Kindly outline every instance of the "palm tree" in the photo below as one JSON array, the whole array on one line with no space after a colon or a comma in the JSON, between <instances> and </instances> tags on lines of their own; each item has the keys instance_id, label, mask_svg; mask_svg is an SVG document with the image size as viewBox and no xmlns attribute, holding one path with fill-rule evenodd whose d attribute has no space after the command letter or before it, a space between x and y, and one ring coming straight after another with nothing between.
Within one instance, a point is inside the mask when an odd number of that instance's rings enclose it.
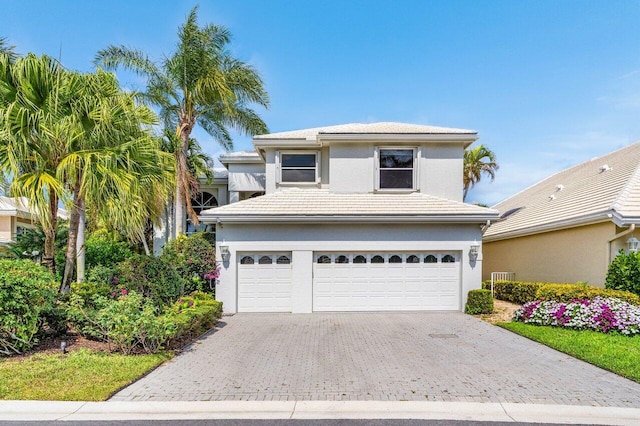
<instances>
[{"instance_id":1,"label":"palm tree","mask_svg":"<svg viewBox=\"0 0 640 426\"><path fill-rule=\"evenodd\" d=\"M72 206L65 268L60 290L68 291L75 263L77 235L80 219L87 203L96 211L120 219L120 223L126 231L139 234L140 223L146 224L148 217L157 220L160 211L174 180L171 156L159 150L159 142L144 125L155 123L155 115L149 108L134 104L135 94L122 92L114 75L99 71L95 74L80 74L67 71L55 60L47 56L37 57L31 54L12 62L7 54L0 54L0 141L0 168L14 177L12 188L15 196L27 196L42 225L45 236L43 263L55 272L54 244L59 199Z\"/></svg>"},{"instance_id":2,"label":"palm tree","mask_svg":"<svg viewBox=\"0 0 640 426\"><path fill-rule=\"evenodd\" d=\"M147 77L146 100L159 107L159 112L166 128L173 129L180 143L176 153L176 177L175 198L176 202L175 225L176 234L183 234L184 206L189 216L197 223L197 216L191 206L192 183L196 180L189 170L189 146L190 136L195 126L199 125L227 150L233 148L229 128L250 135L268 132L265 123L249 106L254 103L268 108L269 101L261 77L251 66L232 57L227 48L231 33L224 27L211 24L197 26L197 6L191 10L185 22L179 29L177 50L157 65L141 51L121 46L111 46L98 52L94 62L106 69L113 70L121 67Z\"/></svg>"},{"instance_id":3,"label":"palm tree","mask_svg":"<svg viewBox=\"0 0 640 426\"><path fill-rule=\"evenodd\" d=\"M495 172L499 169L494 152L483 145L478 145L476 148L465 150L464 155L463 180L464 189L463 196L465 200L469 189L473 188L481 179L482 175L485 174L491 177L491 181L493 181L495 177Z\"/></svg>"},{"instance_id":4,"label":"palm tree","mask_svg":"<svg viewBox=\"0 0 640 426\"><path fill-rule=\"evenodd\" d=\"M0 37L0 54L7 54L11 60L15 60L17 58L17 54L15 51L15 46L13 46L9 45L6 38L4 37Z\"/></svg>"},{"instance_id":5,"label":"palm tree","mask_svg":"<svg viewBox=\"0 0 640 426\"><path fill-rule=\"evenodd\" d=\"M26 196L30 201L30 206L35 212L43 227L45 242L42 263L55 273L56 268L54 253L58 205L60 198L65 196L65 185L56 177L57 168L65 152L67 143L78 138L81 130L70 114L73 95L77 82L72 73L66 72L56 60L47 56L38 57L32 54L13 60L10 54L0 52L0 141L0 167L3 172L14 176L11 188L14 196Z\"/></svg>"},{"instance_id":6,"label":"palm tree","mask_svg":"<svg viewBox=\"0 0 640 426\"><path fill-rule=\"evenodd\" d=\"M81 136L72 143L57 170L57 177L66 184L72 200L65 268L60 288L61 292L69 292L76 261L77 246L83 247L85 241L78 242L77 238L86 203L99 212L108 211L113 220L124 217L123 228L128 235L146 242L140 230L145 228L149 216L157 220L158 200L167 196L173 176L169 155L159 150L159 142L152 134L149 125L155 124L156 116L148 107L135 104L135 94L123 93L114 75L99 70L94 74L82 74L78 100L74 102L72 110L83 129Z\"/></svg>"}]
</instances>

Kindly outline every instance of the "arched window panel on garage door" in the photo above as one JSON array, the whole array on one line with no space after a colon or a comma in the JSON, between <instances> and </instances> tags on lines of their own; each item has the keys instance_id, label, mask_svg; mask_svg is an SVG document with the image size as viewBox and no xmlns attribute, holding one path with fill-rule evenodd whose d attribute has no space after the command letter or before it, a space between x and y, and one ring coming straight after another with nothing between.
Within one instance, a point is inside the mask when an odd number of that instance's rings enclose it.
<instances>
[{"instance_id":1,"label":"arched window panel on garage door","mask_svg":"<svg viewBox=\"0 0 640 426\"><path fill-rule=\"evenodd\" d=\"M291 260L289 256L285 255L282 255L278 257L276 263L279 264L290 264L291 262Z\"/></svg>"},{"instance_id":2,"label":"arched window panel on garage door","mask_svg":"<svg viewBox=\"0 0 640 426\"><path fill-rule=\"evenodd\" d=\"M273 262L272 257L267 255L263 255L261 256L260 257L258 263L263 265L266 264L272 264Z\"/></svg>"},{"instance_id":3,"label":"arched window panel on garage door","mask_svg":"<svg viewBox=\"0 0 640 426\"><path fill-rule=\"evenodd\" d=\"M349 262L349 257L346 255L339 254L341 255L335 255L335 263L338 264L348 264Z\"/></svg>"},{"instance_id":4,"label":"arched window panel on garage door","mask_svg":"<svg viewBox=\"0 0 640 426\"><path fill-rule=\"evenodd\" d=\"M446 254L442 256L442 263L455 263L456 261L455 255L451 254Z\"/></svg>"},{"instance_id":5,"label":"arched window panel on garage door","mask_svg":"<svg viewBox=\"0 0 640 426\"><path fill-rule=\"evenodd\" d=\"M353 263L356 264L365 264L367 263L367 259L365 255L355 255L353 259Z\"/></svg>"},{"instance_id":6,"label":"arched window panel on garage door","mask_svg":"<svg viewBox=\"0 0 640 426\"><path fill-rule=\"evenodd\" d=\"M328 264L332 263L331 257L330 256L325 254L321 254L316 257L316 263L321 264Z\"/></svg>"},{"instance_id":7,"label":"arched window panel on garage door","mask_svg":"<svg viewBox=\"0 0 640 426\"><path fill-rule=\"evenodd\" d=\"M376 264L380 264L385 263L385 260L383 256L381 255L373 255L371 258L371 263Z\"/></svg>"},{"instance_id":8,"label":"arched window panel on garage door","mask_svg":"<svg viewBox=\"0 0 640 426\"><path fill-rule=\"evenodd\" d=\"M420 258L416 255L408 255L406 259L406 263L411 264L421 263L420 262Z\"/></svg>"},{"instance_id":9,"label":"arched window panel on garage door","mask_svg":"<svg viewBox=\"0 0 640 426\"><path fill-rule=\"evenodd\" d=\"M255 262L254 258L251 256L246 255L241 257L240 264L245 265L253 265Z\"/></svg>"},{"instance_id":10,"label":"arched window panel on garage door","mask_svg":"<svg viewBox=\"0 0 640 426\"><path fill-rule=\"evenodd\" d=\"M394 254L389 256L389 263L395 264L402 263L403 263L402 258L400 255Z\"/></svg>"},{"instance_id":11,"label":"arched window panel on garage door","mask_svg":"<svg viewBox=\"0 0 640 426\"><path fill-rule=\"evenodd\" d=\"M438 262L438 258L437 255L433 254L429 254L424 257L424 263L436 263Z\"/></svg>"}]
</instances>

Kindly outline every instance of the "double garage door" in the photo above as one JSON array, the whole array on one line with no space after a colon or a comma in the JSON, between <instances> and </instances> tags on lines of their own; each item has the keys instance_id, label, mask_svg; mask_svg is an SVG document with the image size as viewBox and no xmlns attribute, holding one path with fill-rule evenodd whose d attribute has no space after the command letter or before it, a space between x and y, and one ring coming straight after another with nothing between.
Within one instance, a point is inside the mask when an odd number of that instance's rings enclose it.
<instances>
[{"instance_id":1,"label":"double garage door","mask_svg":"<svg viewBox=\"0 0 640 426\"><path fill-rule=\"evenodd\" d=\"M320 311L460 310L460 254L455 252L373 253L363 252L337 253L313 253L313 311ZM291 312L292 268L290 251L269 253L254 253L238 254L238 312Z\"/></svg>"}]
</instances>

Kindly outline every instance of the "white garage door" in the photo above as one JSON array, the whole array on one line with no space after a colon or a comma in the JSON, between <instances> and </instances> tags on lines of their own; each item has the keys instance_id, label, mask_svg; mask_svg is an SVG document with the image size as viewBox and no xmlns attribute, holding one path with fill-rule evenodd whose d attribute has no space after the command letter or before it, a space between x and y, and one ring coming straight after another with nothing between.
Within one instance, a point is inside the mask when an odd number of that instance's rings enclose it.
<instances>
[{"instance_id":1,"label":"white garage door","mask_svg":"<svg viewBox=\"0 0 640 426\"><path fill-rule=\"evenodd\" d=\"M365 311L418 310L459 310L461 285L460 276L460 252L417 252L413 253L314 253L313 311Z\"/></svg>"},{"instance_id":2,"label":"white garage door","mask_svg":"<svg viewBox=\"0 0 640 426\"><path fill-rule=\"evenodd\" d=\"M238 312L291 312L291 289L292 285L291 252L279 252L277 253L238 253Z\"/></svg>"}]
</instances>

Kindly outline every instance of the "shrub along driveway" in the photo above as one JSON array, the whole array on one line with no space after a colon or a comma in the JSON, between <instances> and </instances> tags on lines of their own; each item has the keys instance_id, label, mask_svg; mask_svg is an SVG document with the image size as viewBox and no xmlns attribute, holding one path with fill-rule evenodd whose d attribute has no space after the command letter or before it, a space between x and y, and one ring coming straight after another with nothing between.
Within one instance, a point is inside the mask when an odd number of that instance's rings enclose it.
<instances>
[{"instance_id":1,"label":"shrub along driveway","mask_svg":"<svg viewBox=\"0 0 640 426\"><path fill-rule=\"evenodd\" d=\"M503 402L640 407L640 384L620 377L472 317L459 313L330 313L326 314L242 314L223 318L222 327L192 345L188 350L139 381L121 391L111 399L117 401L146 400L397 400Z\"/></svg>"}]
</instances>

